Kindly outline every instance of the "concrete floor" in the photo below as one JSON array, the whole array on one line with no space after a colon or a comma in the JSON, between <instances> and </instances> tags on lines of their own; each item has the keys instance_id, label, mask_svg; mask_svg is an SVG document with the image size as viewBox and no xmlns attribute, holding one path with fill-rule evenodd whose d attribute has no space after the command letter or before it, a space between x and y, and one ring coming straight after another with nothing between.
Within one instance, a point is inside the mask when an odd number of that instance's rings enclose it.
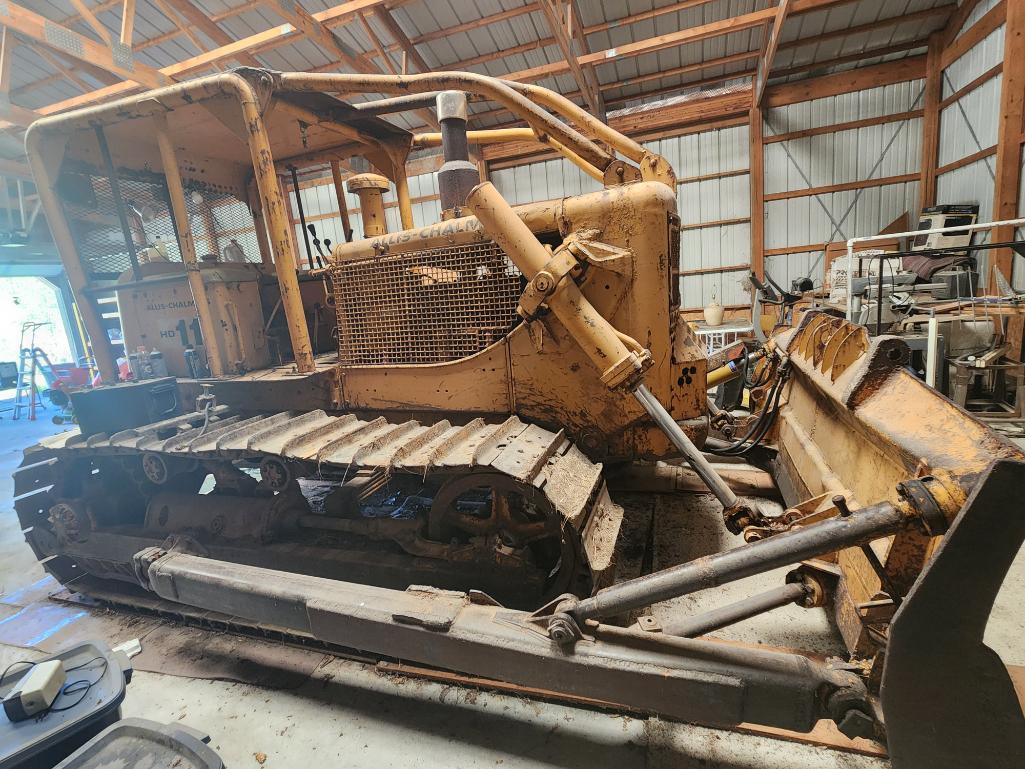
<instances>
[{"instance_id":1,"label":"concrete floor","mask_svg":"<svg viewBox=\"0 0 1025 769\"><path fill-rule=\"evenodd\" d=\"M102 638L112 645L138 637L143 646L122 712L163 722L178 721L211 734L211 743L230 767L344 766L349 767L565 767L677 769L735 767L746 769L883 769L886 760L759 736L599 712L432 683L378 672L372 665L206 631L174 628L154 619L130 618L58 604L46 597L57 588L37 564L24 543L11 504L11 472L20 461L21 448L61 428L48 423L46 413L37 423L0 419L0 670L13 660L35 656L86 638ZM686 509L663 499L654 561L658 567L739 543L722 531L716 505L699 497ZM788 607L720 633L721 637L835 653L842 647L824 611ZM1008 663L1025 664L1025 557L1021 555L1006 582L986 637ZM689 597L672 607L692 612L779 582L783 570L732 585L728 591ZM670 607L657 606L655 616L664 615Z\"/></svg>"}]
</instances>

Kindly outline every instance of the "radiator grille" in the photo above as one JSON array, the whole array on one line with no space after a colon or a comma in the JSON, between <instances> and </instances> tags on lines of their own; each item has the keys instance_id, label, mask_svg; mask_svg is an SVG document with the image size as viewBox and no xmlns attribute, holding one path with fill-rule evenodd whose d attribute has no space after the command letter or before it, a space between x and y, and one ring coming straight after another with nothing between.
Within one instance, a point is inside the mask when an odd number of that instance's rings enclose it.
<instances>
[{"instance_id":1,"label":"radiator grille","mask_svg":"<svg viewBox=\"0 0 1025 769\"><path fill-rule=\"evenodd\" d=\"M448 247L338 264L331 271L337 313L340 363L351 365L429 364L455 360L475 354L505 336L518 322L516 308L523 284L520 273L494 242Z\"/></svg>"}]
</instances>

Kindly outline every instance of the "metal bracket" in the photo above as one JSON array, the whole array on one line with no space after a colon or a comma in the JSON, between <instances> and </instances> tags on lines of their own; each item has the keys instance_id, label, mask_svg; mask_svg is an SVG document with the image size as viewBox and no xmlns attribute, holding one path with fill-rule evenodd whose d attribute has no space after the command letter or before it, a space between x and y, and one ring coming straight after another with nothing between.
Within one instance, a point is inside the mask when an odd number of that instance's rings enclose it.
<instances>
[{"instance_id":1,"label":"metal bracket","mask_svg":"<svg viewBox=\"0 0 1025 769\"><path fill-rule=\"evenodd\" d=\"M540 308L567 276L574 278L581 276L585 266L594 266L625 277L633 277L633 254L630 250L592 239L599 234L597 230L585 230L570 235L553 253L552 257L528 284L519 300L518 313L527 320L535 318Z\"/></svg>"},{"instance_id":2,"label":"metal bracket","mask_svg":"<svg viewBox=\"0 0 1025 769\"><path fill-rule=\"evenodd\" d=\"M565 247L561 247L553 253L552 257L528 284L520 298L517 311L525 320L531 320L535 318L539 309L551 295L555 293L559 285L568 275L579 274L582 267L570 250Z\"/></svg>"}]
</instances>

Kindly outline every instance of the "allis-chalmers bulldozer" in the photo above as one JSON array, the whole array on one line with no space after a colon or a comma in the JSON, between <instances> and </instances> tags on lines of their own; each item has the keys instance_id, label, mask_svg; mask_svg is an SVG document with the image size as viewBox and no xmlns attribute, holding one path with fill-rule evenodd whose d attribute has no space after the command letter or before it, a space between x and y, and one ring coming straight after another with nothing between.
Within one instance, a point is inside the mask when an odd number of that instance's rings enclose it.
<instances>
[{"instance_id":1,"label":"allis-chalmers bulldozer","mask_svg":"<svg viewBox=\"0 0 1025 769\"><path fill-rule=\"evenodd\" d=\"M387 76L282 73L244 68L39 121L26 136L31 166L102 376L102 385L71 395L80 428L32 447L15 478L16 506L28 542L49 572L68 587L119 605L190 607L324 643L679 719L727 725L745 722L804 731L829 718L847 735L885 740L895 767L1011 766L1025 754L1025 721L1005 666L981 641L990 607L1025 534L1021 452L910 374L905 344L817 312L768 340L752 395L755 407L730 440L709 433L708 360L679 311L679 226L673 169L661 158L546 89L464 73ZM623 510L615 501L621 489L669 492L699 480L723 507L723 525L747 541L735 548L631 579L615 579ZM598 192L512 207L469 159L470 145L528 137L543 143L603 183ZM830 660L695 637L788 603L831 607L850 657ZM362 235L301 259L280 176L329 165L345 229L349 191L358 196ZM777 589L705 615L660 624L637 612L659 602L788 565L797 566ZM411 148L441 144L440 221L415 223L405 167ZM784 508L737 496L722 463L711 463L706 452L747 458L774 477ZM496 101L530 128L467 132L467 98ZM380 116L403 109L424 112L440 133L411 135ZM126 353L110 343L111 297L115 297ZM353 93L390 95L352 105L339 98Z\"/></svg>"}]
</instances>

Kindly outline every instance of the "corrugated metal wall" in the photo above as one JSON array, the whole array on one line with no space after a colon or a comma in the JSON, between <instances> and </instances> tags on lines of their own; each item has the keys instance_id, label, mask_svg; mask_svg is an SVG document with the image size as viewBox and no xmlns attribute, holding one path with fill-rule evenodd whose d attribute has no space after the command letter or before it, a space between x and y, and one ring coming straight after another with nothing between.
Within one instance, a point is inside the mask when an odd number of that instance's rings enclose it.
<instances>
[{"instance_id":1,"label":"corrugated metal wall","mask_svg":"<svg viewBox=\"0 0 1025 769\"><path fill-rule=\"evenodd\" d=\"M599 182L583 172L569 161L560 158L494 171L491 175L491 180L506 199L513 205L535 201L549 200L599 190L603 188Z\"/></svg>"},{"instance_id":2,"label":"corrugated metal wall","mask_svg":"<svg viewBox=\"0 0 1025 769\"><path fill-rule=\"evenodd\" d=\"M701 308L715 297L723 306L750 304L750 292L745 288L750 256L750 178L748 173L731 175L749 169L749 129L745 125L658 140L647 145L667 157L673 165L681 182L678 187L678 208L681 218L681 295L683 308ZM738 267L745 269L687 275L688 271Z\"/></svg>"},{"instance_id":3,"label":"corrugated metal wall","mask_svg":"<svg viewBox=\"0 0 1025 769\"><path fill-rule=\"evenodd\" d=\"M906 211L915 215L918 181L911 181L881 186L766 201L765 244L767 251L807 247L791 253L770 254L766 258L766 269L781 285L788 285L793 278L810 276L817 285L824 278L822 244L877 233ZM765 144L765 194L769 194L917 173L920 165L921 117ZM923 105L923 81L917 80L765 110L763 131L765 138L872 117L879 117L917 110Z\"/></svg>"},{"instance_id":4,"label":"corrugated metal wall","mask_svg":"<svg viewBox=\"0 0 1025 769\"><path fill-rule=\"evenodd\" d=\"M681 218L681 271L745 265L750 263L750 226L748 221L738 222L733 220L749 219L749 178L746 173L717 178L694 179L748 170L748 130L745 125L646 142L645 146L666 157L676 171L681 183L678 187L678 208ZM513 204L557 198L601 189L601 185L568 161L556 159L491 172L492 180L500 192ZM681 276L682 305L687 308L703 307L715 296L723 305L748 304L749 293L740 286L745 272L734 272ZM707 225L726 221L732 223Z\"/></svg>"}]
</instances>

